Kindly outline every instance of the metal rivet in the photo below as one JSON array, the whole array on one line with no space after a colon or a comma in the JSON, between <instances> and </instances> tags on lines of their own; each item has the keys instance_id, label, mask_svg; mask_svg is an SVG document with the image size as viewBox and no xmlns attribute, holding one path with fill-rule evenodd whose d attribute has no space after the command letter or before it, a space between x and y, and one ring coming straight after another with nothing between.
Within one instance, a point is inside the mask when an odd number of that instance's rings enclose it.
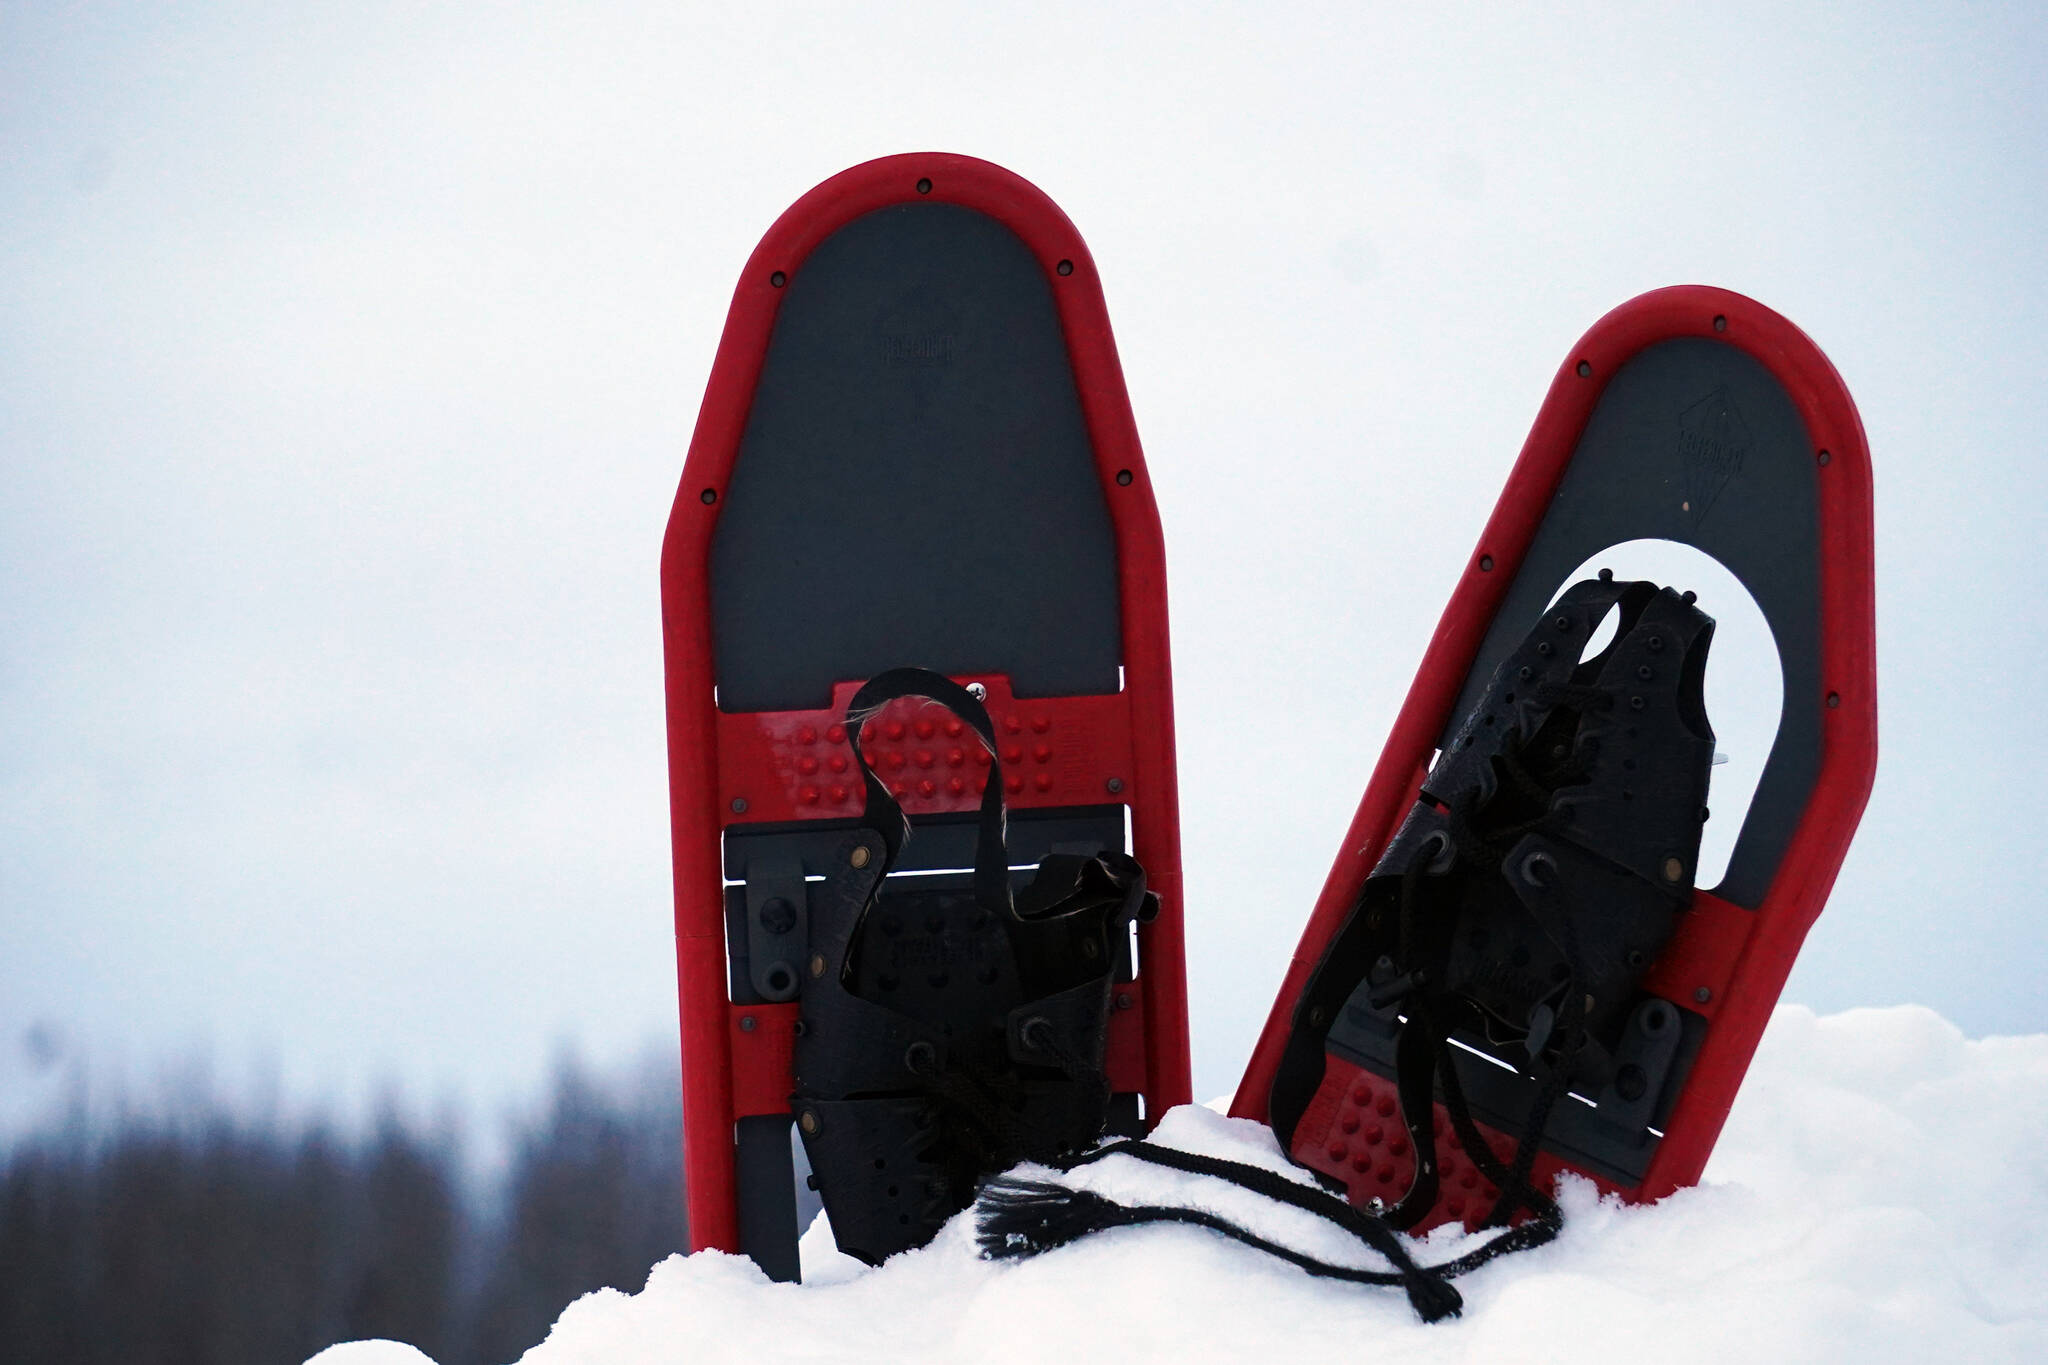
<instances>
[{"instance_id":1,"label":"metal rivet","mask_svg":"<svg viewBox=\"0 0 2048 1365\"><path fill-rule=\"evenodd\" d=\"M932 181L928 178L921 178L916 185L916 189L919 194L929 194L932 189Z\"/></svg>"},{"instance_id":2,"label":"metal rivet","mask_svg":"<svg viewBox=\"0 0 2048 1365\"><path fill-rule=\"evenodd\" d=\"M770 277L770 282L773 287L778 288L783 288L787 281L787 277L785 273L781 271L774 271Z\"/></svg>"},{"instance_id":3,"label":"metal rivet","mask_svg":"<svg viewBox=\"0 0 2048 1365\"><path fill-rule=\"evenodd\" d=\"M1599 570L1598 577L1600 582L1612 582L1614 577L1613 572L1611 568L1603 568Z\"/></svg>"},{"instance_id":4,"label":"metal rivet","mask_svg":"<svg viewBox=\"0 0 2048 1365\"><path fill-rule=\"evenodd\" d=\"M1685 870L1683 862L1678 858L1674 856L1665 858L1662 868L1663 875L1666 880L1672 882L1678 882L1683 878Z\"/></svg>"},{"instance_id":5,"label":"metal rivet","mask_svg":"<svg viewBox=\"0 0 2048 1365\"><path fill-rule=\"evenodd\" d=\"M1309 1011L1308 1020L1312 1027L1320 1027L1328 1020L1328 1011L1323 1007L1319 1005L1314 1007Z\"/></svg>"},{"instance_id":6,"label":"metal rivet","mask_svg":"<svg viewBox=\"0 0 2048 1365\"><path fill-rule=\"evenodd\" d=\"M701 502L708 506L716 503L718 495L715 489L707 488L701 492L700 497Z\"/></svg>"},{"instance_id":7,"label":"metal rivet","mask_svg":"<svg viewBox=\"0 0 2048 1365\"><path fill-rule=\"evenodd\" d=\"M1555 618L1553 623L1556 629L1561 632L1568 632L1571 628L1571 622L1569 617L1565 615L1560 615Z\"/></svg>"},{"instance_id":8,"label":"metal rivet","mask_svg":"<svg viewBox=\"0 0 2048 1365\"><path fill-rule=\"evenodd\" d=\"M1128 469L1123 469L1118 472L1116 476L1116 481L1119 486L1129 486L1133 481L1133 473Z\"/></svg>"},{"instance_id":9,"label":"metal rivet","mask_svg":"<svg viewBox=\"0 0 2048 1365\"><path fill-rule=\"evenodd\" d=\"M1712 997L1712 991L1707 986L1702 986L1695 989L1694 996L1695 1001L1702 1004L1709 1002Z\"/></svg>"},{"instance_id":10,"label":"metal rivet","mask_svg":"<svg viewBox=\"0 0 2048 1365\"><path fill-rule=\"evenodd\" d=\"M1713 328L1717 333L1726 331L1727 327L1727 318L1723 315L1716 315L1713 320Z\"/></svg>"},{"instance_id":11,"label":"metal rivet","mask_svg":"<svg viewBox=\"0 0 2048 1365\"><path fill-rule=\"evenodd\" d=\"M871 859L871 852L866 845L857 845L850 852L849 859L850 865L856 869L866 868Z\"/></svg>"},{"instance_id":12,"label":"metal rivet","mask_svg":"<svg viewBox=\"0 0 2048 1365\"><path fill-rule=\"evenodd\" d=\"M810 975L814 978L820 978L824 975L826 968L826 960L822 954L813 954L810 959L809 964Z\"/></svg>"},{"instance_id":13,"label":"metal rivet","mask_svg":"<svg viewBox=\"0 0 2048 1365\"><path fill-rule=\"evenodd\" d=\"M1115 998L1115 1007L1120 1010L1128 1010L1134 1006L1134 999L1129 992L1119 992Z\"/></svg>"},{"instance_id":14,"label":"metal rivet","mask_svg":"<svg viewBox=\"0 0 2048 1365\"><path fill-rule=\"evenodd\" d=\"M1592 366L1586 361L1582 360L1577 363L1576 372L1579 377L1590 377L1592 373Z\"/></svg>"},{"instance_id":15,"label":"metal rivet","mask_svg":"<svg viewBox=\"0 0 2048 1365\"><path fill-rule=\"evenodd\" d=\"M1123 789L1124 784L1121 778L1112 777L1105 783L1107 791L1113 794L1120 793Z\"/></svg>"},{"instance_id":16,"label":"metal rivet","mask_svg":"<svg viewBox=\"0 0 2048 1365\"><path fill-rule=\"evenodd\" d=\"M1492 572L1494 565L1494 561L1491 555L1481 555L1479 562L1479 566L1482 572Z\"/></svg>"},{"instance_id":17,"label":"metal rivet","mask_svg":"<svg viewBox=\"0 0 2048 1365\"><path fill-rule=\"evenodd\" d=\"M742 1032L751 1032L755 1030L756 1026L756 1020L754 1016L748 1015L740 1017L739 1026Z\"/></svg>"},{"instance_id":18,"label":"metal rivet","mask_svg":"<svg viewBox=\"0 0 2048 1365\"><path fill-rule=\"evenodd\" d=\"M800 1128L806 1135L815 1135L821 1127L820 1121L815 1112L806 1110L800 1116L798 1122Z\"/></svg>"},{"instance_id":19,"label":"metal rivet","mask_svg":"<svg viewBox=\"0 0 2048 1365\"><path fill-rule=\"evenodd\" d=\"M748 808L748 804L745 798L734 798L730 803L730 809L735 813L745 813Z\"/></svg>"},{"instance_id":20,"label":"metal rivet","mask_svg":"<svg viewBox=\"0 0 2048 1365\"><path fill-rule=\"evenodd\" d=\"M1056 266L1057 273L1062 276L1070 276L1074 270L1073 262L1070 260L1062 259Z\"/></svg>"},{"instance_id":21,"label":"metal rivet","mask_svg":"<svg viewBox=\"0 0 2048 1365\"><path fill-rule=\"evenodd\" d=\"M1841 699L1839 693L1831 691L1827 694L1826 703L1829 708L1839 708Z\"/></svg>"},{"instance_id":22,"label":"metal rivet","mask_svg":"<svg viewBox=\"0 0 2048 1365\"><path fill-rule=\"evenodd\" d=\"M1825 450L1818 452L1817 459L1819 465L1826 466L1831 463L1831 453Z\"/></svg>"}]
</instances>

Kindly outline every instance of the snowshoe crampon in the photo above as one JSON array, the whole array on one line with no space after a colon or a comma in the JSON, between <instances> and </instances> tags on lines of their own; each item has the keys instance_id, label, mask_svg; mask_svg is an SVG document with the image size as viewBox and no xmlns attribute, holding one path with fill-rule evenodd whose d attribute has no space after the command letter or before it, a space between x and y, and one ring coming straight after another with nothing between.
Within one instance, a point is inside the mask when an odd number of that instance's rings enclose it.
<instances>
[{"instance_id":1,"label":"snowshoe crampon","mask_svg":"<svg viewBox=\"0 0 2048 1365\"><path fill-rule=\"evenodd\" d=\"M1436 634L1325 886L1232 1109L1268 1121L1295 1159L1331 1177L1398 1228L1499 1224L1551 1211L1546 1191L1559 1171L1576 1171L1629 1200L1652 1200L1698 1179L1804 936L1826 901L1875 775L1875 714L1870 467L1860 422L1839 377L1811 341L1770 309L1727 291L1685 286L1644 295L1603 318L1565 364ZM1695 887L1714 742L1701 694L1713 629L1712 604L1652 583L1568 579L1607 548L1646 538L1693 546L1726 567L1752 596L1774 636L1785 688L1778 730L1724 875L1713 888ZM1586 648L1610 611L1616 631L1603 653Z\"/></svg>"},{"instance_id":2,"label":"snowshoe crampon","mask_svg":"<svg viewBox=\"0 0 2048 1365\"><path fill-rule=\"evenodd\" d=\"M776 1278L796 1278L799 1195L793 1121L846 1247L872 1259L923 1240L971 1191L970 1169L1056 1134L1058 1144L1129 1131L1190 1096L1163 552L1159 524L1092 260L1071 222L1037 189L997 167L964 157L922 153L870 162L826 181L785 212L753 254L734 296L664 542L662 574L689 1225L693 1247L746 1252ZM993 737L992 753L971 714L902 697L855 724L846 713L863 681L913 662L971 690ZM1063 977L1040 958L1094 941L1069 912L1119 916L1136 871L1158 911L1134 933L1107 932L1100 974ZM976 1085L1031 1111L1022 1129L971 1120ZM1008 832L992 854L980 814L992 773ZM1010 864L1019 915L1007 922L984 855ZM1106 1120L1079 1105L1098 1043ZM905 813L913 837L888 844L885 802Z\"/></svg>"}]
</instances>

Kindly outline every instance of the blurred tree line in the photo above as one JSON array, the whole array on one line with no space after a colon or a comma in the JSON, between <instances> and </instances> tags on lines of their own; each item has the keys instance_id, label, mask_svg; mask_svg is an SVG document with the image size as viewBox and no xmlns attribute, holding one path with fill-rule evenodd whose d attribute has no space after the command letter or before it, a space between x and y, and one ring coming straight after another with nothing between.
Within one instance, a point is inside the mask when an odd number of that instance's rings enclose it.
<instances>
[{"instance_id":1,"label":"blurred tree line","mask_svg":"<svg viewBox=\"0 0 2048 1365\"><path fill-rule=\"evenodd\" d=\"M174 1120L124 1118L99 1134L76 1116L61 1133L25 1141L8 1156L0 1180L0 1361L10 1365L295 1365L335 1342L379 1337L411 1342L443 1365L505 1365L539 1342L573 1298L602 1286L638 1293L652 1265L685 1247L680 1166L680 1104L672 1065L665 1085L607 1088L571 1061L558 1067L547 1109L519 1130L507 1176L467 1194L457 1142L447 1128L425 1133L389 1115L362 1141L345 1142L323 1125L297 1129L236 1119L220 1108Z\"/></svg>"}]
</instances>

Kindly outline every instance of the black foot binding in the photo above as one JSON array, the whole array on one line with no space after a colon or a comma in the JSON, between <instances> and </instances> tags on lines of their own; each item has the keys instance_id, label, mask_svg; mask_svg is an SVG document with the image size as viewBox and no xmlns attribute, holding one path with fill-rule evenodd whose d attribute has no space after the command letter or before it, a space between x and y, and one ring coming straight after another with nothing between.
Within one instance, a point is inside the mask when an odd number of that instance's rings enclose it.
<instances>
[{"instance_id":1,"label":"black foot binding","mask_svg":"<svg viewBox=\"0 0 2048 1365\"><path fill-rule=\"evenodd\" d=\"M839 1247L869 1264L928 1242L946 1220L968 1205L981 1178L1024 1161L1053 1161L1091 1147L1103 1135L1111 1098L1104 1063L1112 980L1132 923L1157 913L1139 864L1120 851L1051 854L1013 898L1006 848L1003 782L993 727L981 702L954 681L923 669L897 669L875 677L852 698L845 724L867 788L862 826L850 832L836 873L812 893L810 954L794 1057L792 1109ZM990 753L971 887L932 877L884 884L910 831L900 807L860 754L860 725L881 706L905 696L929 697L972 727Z\"/></svg>"},{"instance_id":2,"label":"black foot binding","mask_svg":"<svg viewBox=\"0 0 2048 1365\"><path fill-rule=\"evenodd\" d=\"M1371 1188L1394 1227L1416 1227L1437 1209L1443 1189L1434 1110L1440 1099L1462 1150L1495 1198L1481 1225L1503 1225L1524 1212L1553 1220L1554 1205L1529 1180L1556 1106L1568 1091L1630 1103L1657 1092L1679 1045L1677 1011L1638 990L1644 971L1662 951L1691 900L1714 745L1701 690L1713 624L1686 593L1604 577L1572 586L1504 663L1422 786L1421 797L1367 881L1360 902L1303 991L1271 1096L1271 1120L1285 1147L1296 1148L1296 1128L1329 1087L1364 1071L1392 1079L1414 1161L1407 1189ZM1489 1117L1519 1138L1511 1166L1474 1126L1451 1041L1494 1055L1536 1081L1515 1115ZM1610 609L1619 622L1612 642L1596 656L1581 657Z\"/></svg>"}]
</instances>

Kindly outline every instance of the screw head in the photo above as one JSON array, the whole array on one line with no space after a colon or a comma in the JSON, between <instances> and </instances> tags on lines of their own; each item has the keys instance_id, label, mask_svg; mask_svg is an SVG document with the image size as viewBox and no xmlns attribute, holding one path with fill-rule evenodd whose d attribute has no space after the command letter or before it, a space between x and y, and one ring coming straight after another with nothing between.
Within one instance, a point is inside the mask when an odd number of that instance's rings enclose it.
<instances>
[{"instance_id":1,"label":"screw head","mask_svg":"<svg viewBox=\"0 0 2048 1365\"><path fill-rule=\"evenodd\" d=\"M987 695L987 689L985 685L979 682L968 683L966 689L970 696L978 701L985 700Z\"/></svg>"}]
</instances>

